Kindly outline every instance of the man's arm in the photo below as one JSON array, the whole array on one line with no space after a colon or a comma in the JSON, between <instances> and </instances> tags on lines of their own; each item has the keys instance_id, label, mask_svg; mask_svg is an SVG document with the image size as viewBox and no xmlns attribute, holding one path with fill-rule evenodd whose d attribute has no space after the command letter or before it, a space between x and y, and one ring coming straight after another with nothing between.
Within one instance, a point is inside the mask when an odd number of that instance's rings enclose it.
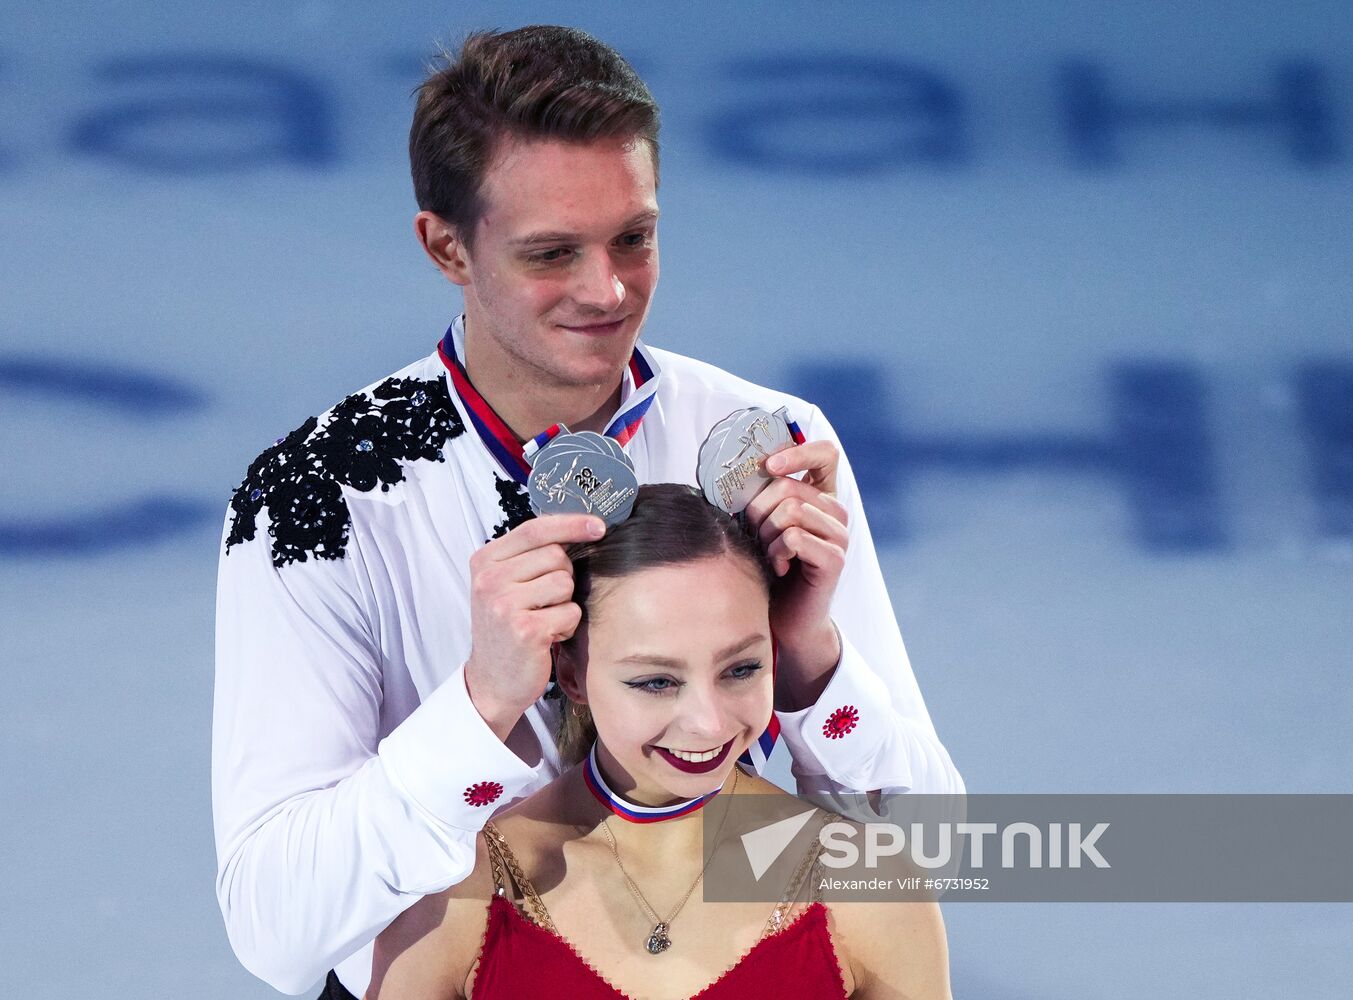
<instances>
[{"instance_id":1,"label":"man's arm","mask_svg":"<svg viewBox=\"0 0 1353 1000\"><path fill-rule=\"evenodd\" d=\"M801 793L817 795L872 790L959 794L965 789L961 778L936 734L913 673L882 576L856 482L847 456L841 450L834 476L827 483L844 509L848 538L845 560L830 607L831 617L840 630L840 658L825 680L814 687L815 703L795 711L777 711L782 733L793 758L792 770ZM826 440L841 448L834 430L815 406L803 427L807 441Z\"/></svg>"},{"instance_id":2,"label":"man's arm","mask_svg":"<svg viewBox=\"0 0 1353 1000\"><path fill-rule=\"evenodd\" d=\"M379 738L383 685L370 604L357 582L352 555L273 566L266 534L233 546L221 556L217 605L217 652L213 739L213 803L218 860L217 893L232 946L246 968L284 993L303 992L421 896L464 879L474 864L476 833L493 809L546 780L505 747L474 708L458 670L382 742ZM495 797L470 791L482 782L498 782Z\"/></svg>"}]
</instances>

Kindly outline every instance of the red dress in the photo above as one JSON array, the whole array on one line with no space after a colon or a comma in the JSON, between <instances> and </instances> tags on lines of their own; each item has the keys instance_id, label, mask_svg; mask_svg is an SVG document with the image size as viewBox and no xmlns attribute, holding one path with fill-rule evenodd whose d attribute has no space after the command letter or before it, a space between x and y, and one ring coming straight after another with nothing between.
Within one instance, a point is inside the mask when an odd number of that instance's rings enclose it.
<instances>
[{"instance_id":1,"label":"red dress","mask_svg":"<svg viewBox=\"0 0 1353 1000\"><path fill-rule=\"evenodd\" d=\"M473 1000L514 1000L525 997L556 997L576 1000L631 1000L584 960L562 936L528 919L506 895L498 894L489 902L487 926L472 990ZM827 925L827 909L816 899L794 920L780 931L762 937L734 966L690 1000L738 1000L755 997L768 997L815 1000L846 997L844 983ZM521 891L542 914L544 907L491 823L484 832L492 853L500 851Z\"/></svg>"}]
</instances>

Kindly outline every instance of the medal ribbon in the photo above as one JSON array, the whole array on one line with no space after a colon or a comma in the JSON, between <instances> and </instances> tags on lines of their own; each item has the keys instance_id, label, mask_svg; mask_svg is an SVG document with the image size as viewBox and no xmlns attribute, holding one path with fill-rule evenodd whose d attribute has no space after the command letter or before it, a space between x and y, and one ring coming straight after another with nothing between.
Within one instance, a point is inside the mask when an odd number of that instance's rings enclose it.
<instances>
[{"instance_id":1,"label":"medal ribbon","mask_svg":"<svg viewBox=\"0 0 1353 1000\"><path fill-rule=\"evenodd\" d=\"M777 715L772 707L767 727L754 743L747 748L739 758L739 762L753 768L756 774L763 775L780 732L780 726ZM772 679L773 691L778 657L778 643L772 634ZM796 431L797 427L791 423L791 428Z\"/></svg>"},{"instance_id":2,"label":"medal ribbon","mask_svg":"<svg viewBox=\"0 0 1353 1000\"><path fill-rule=\"evenodd\" d=\"M640 806L627 801L609 788L601 774L596 758L596 743L594 743L583 764L583 776L586 785L599 802L617 815L631 822L648 823L677 818L694 812L702 807L722 789L717 789L702 796L667 806L657 807Z\"/></svg>"},{"instance_id":3,"label":"medal ribbon","mask_svg":"<svg viewBox=\"0 0 1353 1000\"><path fill-rule=\"evenodd\" d=\"M463 356L464 316L453 321L438 346L438 353L450 376L453 387L463 403L473 425L488 450L507 474L518 483L525 485L531 470L530 458L537 450L562 431L557 423L524 445L474 387L461 360ZM631 389L604 432L623 446L634 437L655 397L660 380L660 367L646 348L637 343L626 369L630 377Z\"/></svg>"}]
</instances>

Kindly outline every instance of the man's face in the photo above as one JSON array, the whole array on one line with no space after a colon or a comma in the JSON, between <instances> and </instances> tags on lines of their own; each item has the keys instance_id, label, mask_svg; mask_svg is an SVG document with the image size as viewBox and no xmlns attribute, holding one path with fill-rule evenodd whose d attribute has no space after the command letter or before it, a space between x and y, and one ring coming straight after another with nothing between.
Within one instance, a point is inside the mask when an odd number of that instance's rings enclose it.
<instances>
[{"instance_id":1,"label":"man's face","mask_svg":"<svg viewBox=\"0 0 1353 1000\"><path fill-rule=\"evenodd\" d=\"M467 262L466 304L468 337L504 356L526 380L549 386L594 386L618 380L640 333L658 277L656 177L649 147L643 140L600 140L586 144L548 140L508 140L490 164L481 193L484 209Z\"/></svg>"}]
</instances>

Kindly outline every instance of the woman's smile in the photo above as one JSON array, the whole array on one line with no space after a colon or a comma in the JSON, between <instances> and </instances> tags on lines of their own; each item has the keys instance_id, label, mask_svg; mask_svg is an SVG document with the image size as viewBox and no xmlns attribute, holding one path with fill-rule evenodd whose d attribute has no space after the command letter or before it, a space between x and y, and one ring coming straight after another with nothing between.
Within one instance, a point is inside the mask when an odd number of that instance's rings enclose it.
<instances>
[{"instance_id":1,"label":"woman's smile","mask_svg":"<svg viewBox=\"0 0 1353 1000\"><path fill-rule=\"evenodd\" d=\"M673 750L660 746L653 746L660 757L677 769L687 773L705 773L716 769L721 766L735 741L731 739L721 746L712 750L696 752Z\"/></svg>"}]
</instances>

